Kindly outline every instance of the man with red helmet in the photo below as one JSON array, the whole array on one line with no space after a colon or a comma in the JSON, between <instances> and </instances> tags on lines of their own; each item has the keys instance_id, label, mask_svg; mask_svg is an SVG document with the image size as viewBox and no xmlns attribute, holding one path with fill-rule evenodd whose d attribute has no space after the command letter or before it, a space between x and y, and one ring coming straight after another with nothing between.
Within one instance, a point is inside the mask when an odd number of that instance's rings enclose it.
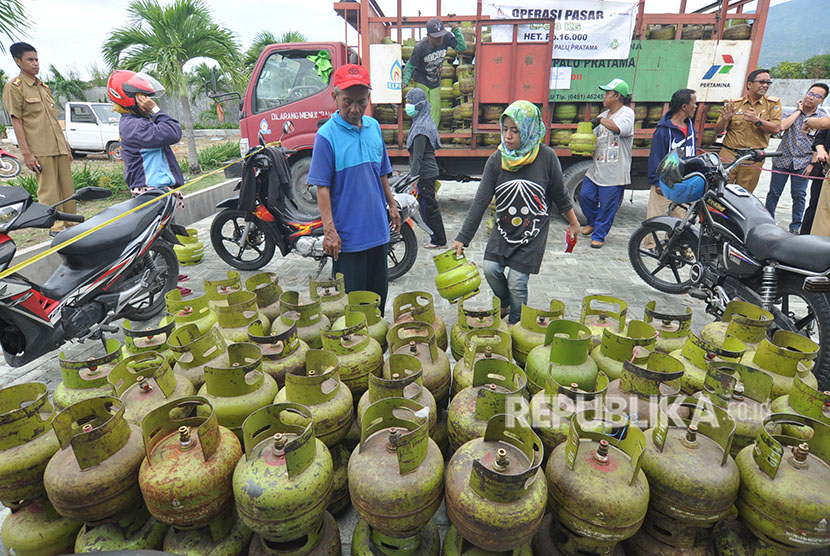
<instances>
[{"instance_id":1,"label":"man with red helmet","mask_svg":"<svg viewBox=\"0 0 830 556\"><path fill-rule=\"evenodd\" d=\"M125 168L125 180L134 197L152 188L176 188L184 183L183 175L171 147L182 139L182 130L179 122L161 110L151 97L163 94L164 88L154 79L146 74L123 70L116 70L110 76L107 84L108 96L116 106L116 110L122 114L119 125L122 158ZM178 194L180 204L182 197Z\"/></svg>"},{"instance_id":2,"label":"man with red helmet","mask_svg":"<svg viewBox=\"0 0 830 556\"><path fill-rule=\"evenodd\" d=\"M36 175L38 183L38 202L52 206L75 193L71 171L71 151L58 122L54 99L47 85L38 79L39 65L36 49L30 44L19 42L11 45L9 50L22 73L6 84L3 90L3 102L10 116L25 165ZM52 227L49 233L53 236L70 225L59 219ZM75 201L68 201L60 206L60 211L75 214Z\"/></svg>"}]
</instances>

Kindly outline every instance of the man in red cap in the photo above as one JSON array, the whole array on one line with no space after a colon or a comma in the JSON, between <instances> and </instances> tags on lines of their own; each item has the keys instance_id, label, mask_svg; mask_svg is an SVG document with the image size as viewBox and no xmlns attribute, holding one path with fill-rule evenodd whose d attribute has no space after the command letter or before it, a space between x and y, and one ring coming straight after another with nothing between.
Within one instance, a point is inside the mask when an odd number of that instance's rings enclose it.
<instances>
[{"instance_id":1,"label":"man in red cap","mask_svg":"<svg viewBox=\"0 0 830 556\"><path fill-rule=\"evenodd\" d=\"M333 258L333 273L343 273L347 292L359 290L376 292L381 298L380 310L384 311L388 287L387 259L390 227L395 232L399 231L401 222L387 177L392 169L378 122L364 114L369 102L371 88L368 69L358 65L348 64L337 69L333 76L334 90L332 94L337 110L333 116L317 131L307 183L315 186L324 229L323 250Z\"/></svg>"}]
</instances>

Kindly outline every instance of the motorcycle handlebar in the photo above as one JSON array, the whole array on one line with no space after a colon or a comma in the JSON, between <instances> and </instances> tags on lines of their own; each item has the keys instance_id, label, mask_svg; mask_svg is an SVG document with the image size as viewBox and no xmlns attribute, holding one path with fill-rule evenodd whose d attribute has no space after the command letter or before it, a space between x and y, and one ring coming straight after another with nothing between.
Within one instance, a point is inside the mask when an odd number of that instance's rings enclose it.
<instances>
[{"instance_id":1,"label":"motorcycle handlebar","mask_svg":"<svg viewBox=\"0 0 830 556\"><path fill-rule=\"evenodd\" d=\"M68 221L70 222L83 223L85 220L84 216L80 215L61 212L57 210L56 215L56 220Z\"/></svg>"}]
</instances>

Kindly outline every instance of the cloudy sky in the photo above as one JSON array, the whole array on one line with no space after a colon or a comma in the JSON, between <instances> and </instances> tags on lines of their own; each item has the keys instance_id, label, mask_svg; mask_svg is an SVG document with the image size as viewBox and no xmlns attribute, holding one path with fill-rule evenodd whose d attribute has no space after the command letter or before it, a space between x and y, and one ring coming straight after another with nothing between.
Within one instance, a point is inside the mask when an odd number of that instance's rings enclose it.
<instances>
[{"instance_id":1,"label":"cloudy sky","mask_svg":"<svg viewBox=\"0 0 830 556\"><path fill-rule=\"evenodd\" d=\"M101 46L109 32L128 23L126 13L129 0L26 0L24 4L28 10L33 26L25 39L37 48L43 74L52 63L62 72L72 68L87 78L89 67L94 64L104 67L100 52ZM249 46L255 34L266 29L278 35L287 30L300 30L312 40L323 41L342 41L344 37L344 21L335 14L332 0L206 0L215 20L235 33L243 49ZM442 0L442 13L475 14L475 0ZM423 15L431 15L435 10L434 0L403 0L403 12L411 15L423 9ZM646 9L651 12L676 10L680 0L647 0ZM10 56L5 54L0 65L9 75L16 75L18 70ZM396 14L396 0L377 0L388 17ZM710 3L706 0L689 0L691 8ZM528 4L515 0L503 0L504 4ZM773 5L786 0L773 0ZM10 42L3 42L6 49Z\"/></svg>"}]
</instances>

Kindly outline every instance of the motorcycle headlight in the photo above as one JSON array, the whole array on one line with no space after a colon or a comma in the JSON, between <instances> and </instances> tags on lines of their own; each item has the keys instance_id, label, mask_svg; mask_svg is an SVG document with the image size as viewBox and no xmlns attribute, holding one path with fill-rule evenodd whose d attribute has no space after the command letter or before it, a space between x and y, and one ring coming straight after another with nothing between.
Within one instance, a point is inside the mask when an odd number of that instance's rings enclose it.
<instances>
[{"instance_id":1,"label":"motorcycle headlight","mask_svg":"<svg viewBox=\"0 0 830 556\"><path fill-rule=\"evenodd\" d=\"M23 211L24 203L20 202L12 205L5 206L0 209L0 232L5 233L12 224L13 224Z\"/></svg>"}]
</instances>

